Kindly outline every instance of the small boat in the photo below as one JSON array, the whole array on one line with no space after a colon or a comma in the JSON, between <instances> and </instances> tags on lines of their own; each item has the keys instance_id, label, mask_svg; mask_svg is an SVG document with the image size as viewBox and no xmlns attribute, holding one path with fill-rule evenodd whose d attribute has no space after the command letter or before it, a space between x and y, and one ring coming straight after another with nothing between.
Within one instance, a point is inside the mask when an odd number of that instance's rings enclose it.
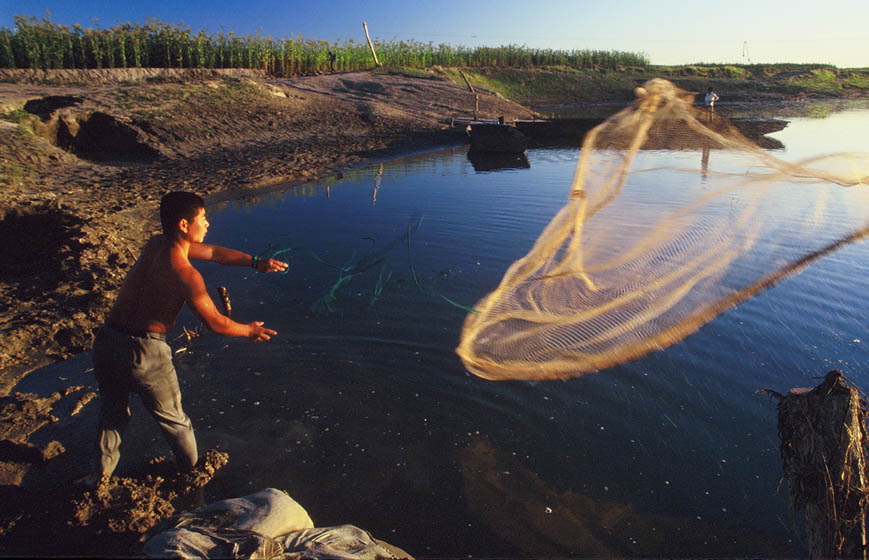
<instances>
[{"instance_id":1,"label":"small boat","mask_svg":"<svg viewBox=\"0 0 869 560\"><path fill-rule=\"evenodd\" d=\"M468 124L466 130L470 138L472 151L484 153L506 153L519 154L524 153L528 146L528 138L514 126L505 124L474 123Z\"/></svg>"},{"instance_id":2,"label":"small boat","mask_svg":"<svg viewBox=\"0 0 869 560\"><path fill-rule=\"evenodd\" d=\"M764 135L780 131L788 126L789 121L772 118L732 118L729 122L740 131L746 137L752 139L757 139Z\"/></svg>"}]
</instances>

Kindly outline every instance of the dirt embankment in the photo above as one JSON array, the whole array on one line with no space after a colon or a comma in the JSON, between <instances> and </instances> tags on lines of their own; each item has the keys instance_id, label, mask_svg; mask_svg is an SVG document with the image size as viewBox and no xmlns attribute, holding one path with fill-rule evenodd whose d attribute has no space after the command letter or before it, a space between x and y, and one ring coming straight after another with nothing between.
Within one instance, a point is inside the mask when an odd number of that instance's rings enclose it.
<instances>
[{"instance_id":1,"label":"dirt embankment","mask_svg":"<svg viewBox=\"0 0 869 560\"><path fill-rule=\"evenodd\" d=\"M156 207L162 194L173 189L189 189L211 198L236 196L281 184L315 181L369 161L463 140L448 124L450 117L472 117L475 97L468 90L434 73L414 75L362 72L269 81L256 72L144 71L118 71L95 72L4 71L0 88L0 106L5 116L0 122L0 235L5 241L0 248L0 397L31 369L87 349L127 269L131 266L144 239L154 231ZM478 109L481 118L528 118L531 110L481 90Z\"/></svg>"}]
</instances>

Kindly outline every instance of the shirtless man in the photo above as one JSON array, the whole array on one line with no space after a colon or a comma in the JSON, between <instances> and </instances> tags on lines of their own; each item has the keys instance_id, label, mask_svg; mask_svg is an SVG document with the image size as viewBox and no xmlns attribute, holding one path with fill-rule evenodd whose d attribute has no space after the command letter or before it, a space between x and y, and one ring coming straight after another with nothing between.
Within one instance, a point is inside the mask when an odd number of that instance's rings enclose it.
<instances>
[{"instance_id":1,"label":"shirtless man","mask_svg":"<svg viewBox=\"0 0 869 560\"><path fill-rule=\"evenodd\" d=\"M205 260L231 266L251 266L263 273L287 270L287 264L273 259L260 259L239 251L203 243L209 224L205 215L204 201L194 193L174 192L162 197L160 210L163 233L149 240L125 280L104 326L98 330L94 343L93 362L102 400L98 439L99 472L81 480L91 486L111 476L119 460L121 437L130 417L129 393L137 392L147 410L157 422L171 447L179 467L183 469L193 468L199 458L191 421L182 409L179 387L170 349L165 340L185 302L207 328L221 335L247 338L253 341L269 340L277 331L263 327L263 322L239 323L220 313L208 294L202 276L190 263L190 259Z\"/></svg>"}]
</instances>

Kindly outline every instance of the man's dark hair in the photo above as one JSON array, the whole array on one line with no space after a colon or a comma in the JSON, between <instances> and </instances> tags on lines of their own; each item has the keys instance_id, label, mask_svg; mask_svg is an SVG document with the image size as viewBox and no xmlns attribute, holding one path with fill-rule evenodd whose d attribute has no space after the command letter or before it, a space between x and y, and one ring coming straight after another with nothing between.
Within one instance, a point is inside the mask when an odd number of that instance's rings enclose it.
<instances>
[{"instance_id":1,"label":"man's dark hair","mask_svg":"<svg viewBox=\"0 0 869 560\"><path fill-rule=\"evenodd\" d=\"M187 192L170 192L161 198L160 209L160 215L163 233L168 237L175 237L178 232L178 225L181 219L193 220L201 209L205 207L204 200L199 196L193 193Z\"/></svg>"}]
</instances>

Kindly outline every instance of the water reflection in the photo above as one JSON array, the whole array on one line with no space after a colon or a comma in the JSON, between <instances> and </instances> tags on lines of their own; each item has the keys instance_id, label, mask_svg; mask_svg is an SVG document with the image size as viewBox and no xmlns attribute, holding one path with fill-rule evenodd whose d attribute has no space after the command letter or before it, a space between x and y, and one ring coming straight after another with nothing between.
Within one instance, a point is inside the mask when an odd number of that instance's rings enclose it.
<instances>
[{"instance_id":1,"label":"water reflection","mask_svg":"<svg viewBox=\"0 0 869 560\"><path fill-rule=\"evenodd\" d=\"M383 171L383 163L380 163L378 169L377 173L374 180L374 187L372 192L372 196L371 198L372 204L376 204L377 195L380 185L382 181Z\"/></svg>"},{"instance_id":2,"label":"water reflection","mask_svg":"<svg viewBox=\"0 0 869 560\"><path fill-rule=\"evenodd\" d=\"M554 488L514 456L496 448L482 438L478 438L461 452L461 465L465 496L474 515L482 520L486 527L527 555L538 557L549 556L614 557L672 557L695 556L734 557L781 557L794 555L790 546L762 531L699 516L683 517L638 511L632 503L600 499L572 491Z\"/></svg>"},{"instance_id":3,"label":"water reflection","mask_svg":"<svg viewBox=\"0 0 869 560\"><path fill-rule=\"evenodd\" d=\"M259 192L238 198L225 199L219 196L209 199L209 214L218 214L225 211L250 209L260 206L274 207L296 198L304 198L331 197L333 187L338 186L355 188L362 184L375 185L369 199L376 203L377 194L384 179L395 181L425 173L455 172L454 158L458 155L464 157L469 150L465 145L411 155L387 163L363 168L350 169L317 181L299 184L292 183L278 184Z\"/></svg>"},{"instance_id":4,"label":"water reflection","mask_svg":"<svg viewBox=\"0 0 869 560\"><path fill-rule=\"evenodd\" d=\"M478 172L495 171L505 169L526 169L531 167L530 162L526 153L509 153L481 152L473 150L469 150L467 156L468 160L472 163L474 170Z\"/></svg>"}]
</instances>

